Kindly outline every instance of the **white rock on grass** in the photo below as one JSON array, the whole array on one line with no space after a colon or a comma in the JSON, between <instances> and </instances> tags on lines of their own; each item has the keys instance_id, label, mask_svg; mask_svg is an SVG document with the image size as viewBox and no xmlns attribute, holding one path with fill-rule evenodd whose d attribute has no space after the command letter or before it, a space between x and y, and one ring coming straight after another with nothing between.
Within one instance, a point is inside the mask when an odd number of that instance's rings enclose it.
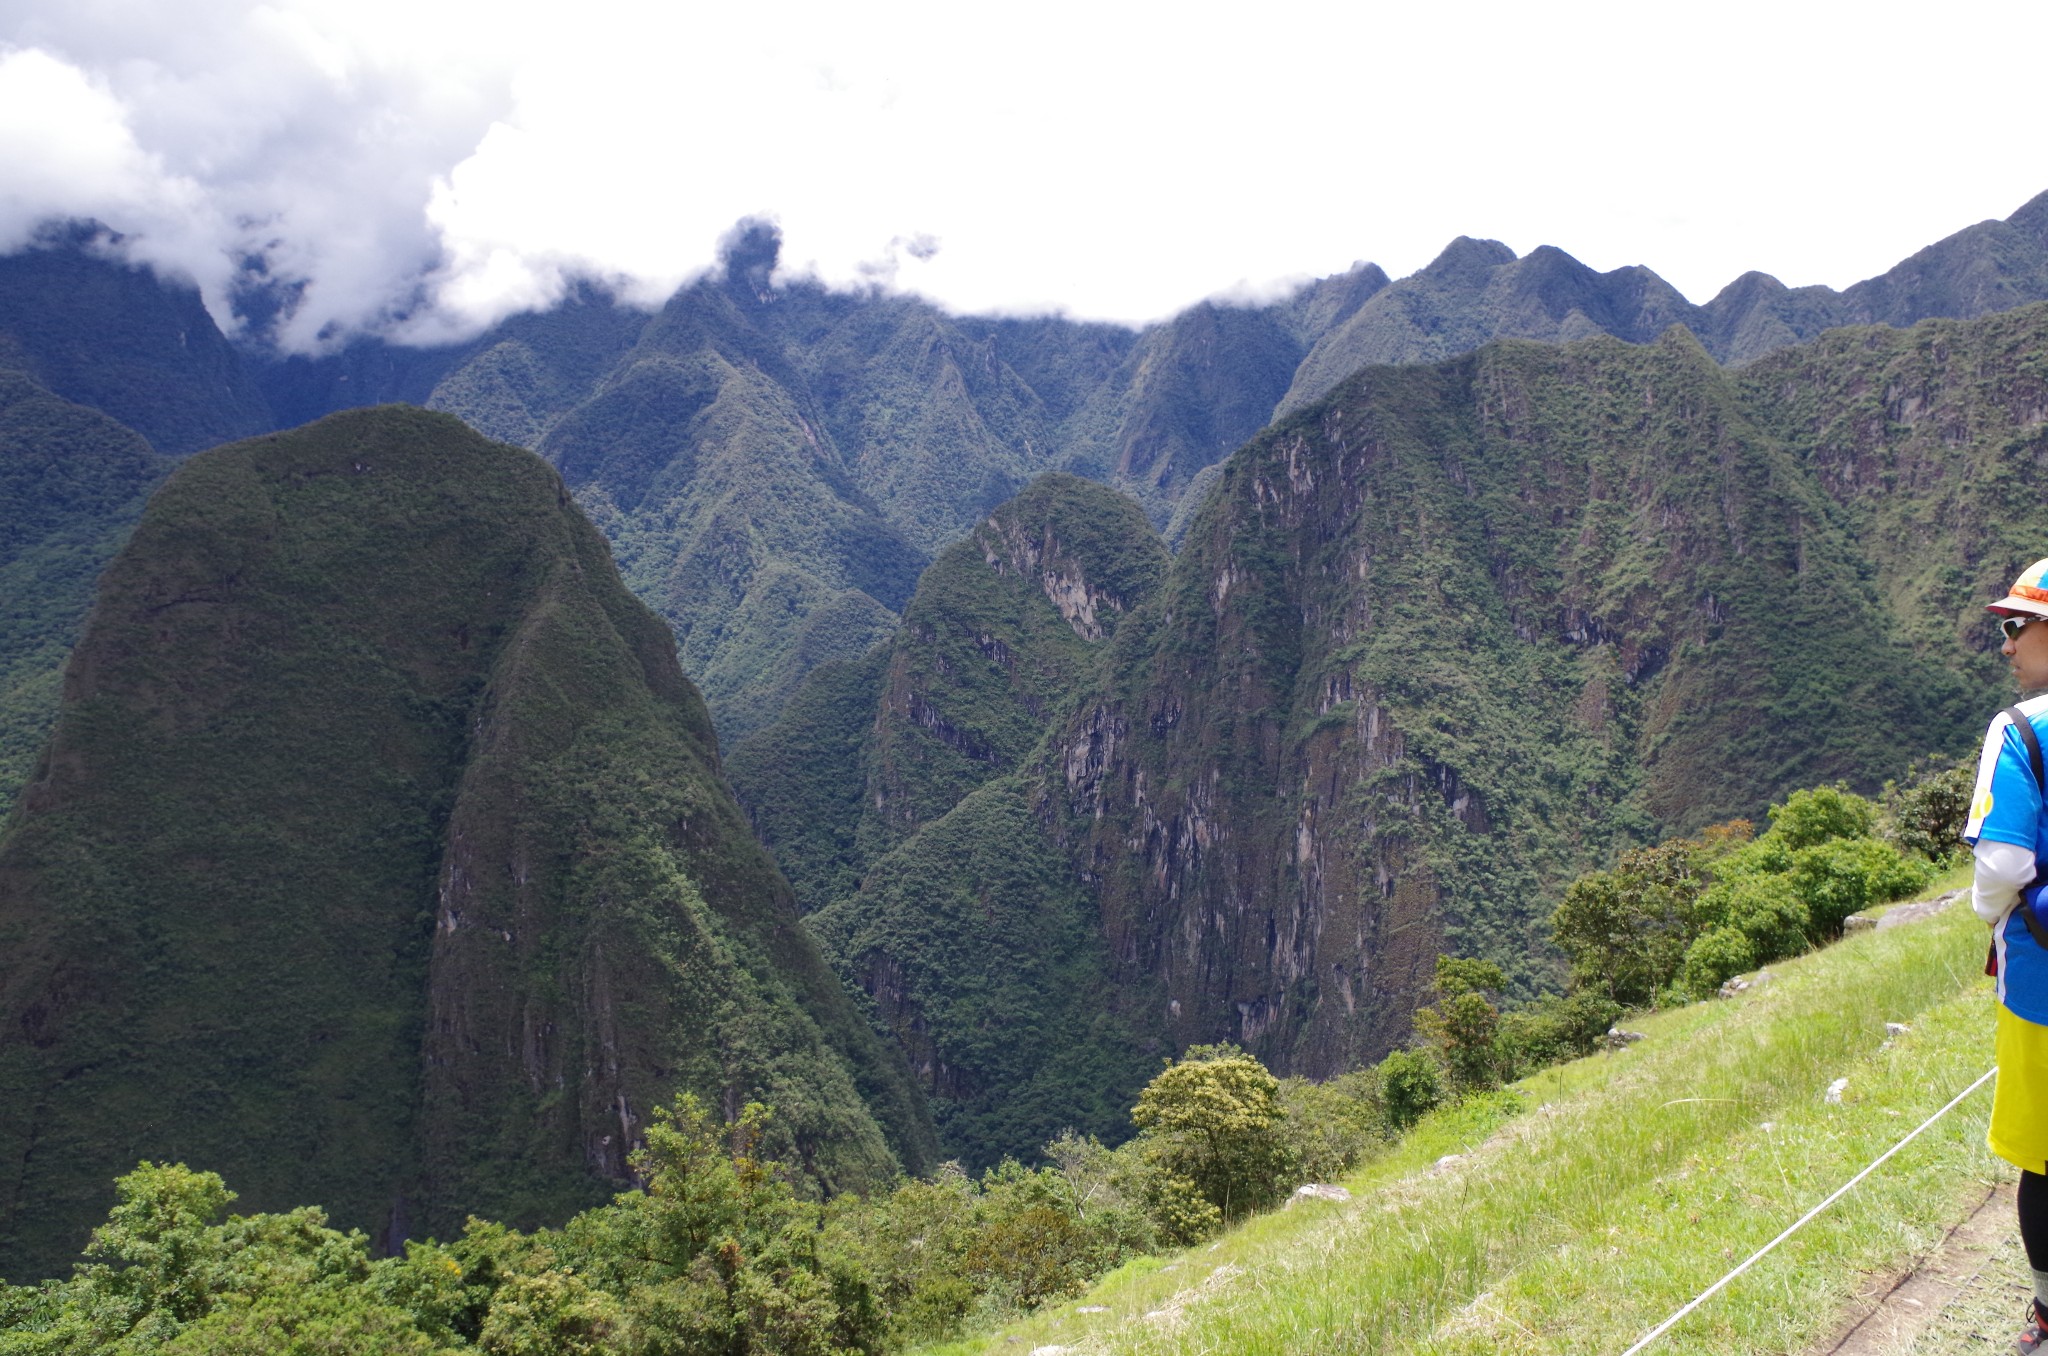
<instances>
[{"instance_id":1,"label":"white rock on grass","mask_svg":"<svg viewBox=\"0 0 2048 1356\"><path fill-rule=\"evenodd\" d=\"M1844 1094L1848 1086L1849 1080L1845 1077L1834 1080L1828 1087L1824 1096L1825 1103L1832 1105L1838 1105L1842 1103Z\"/></svg>"},{"instance_id":2,"label":"white rock on grass","mask_svg":"<svg viewBox=\"0 0 2048 1356\"><path fill-rule=\"evenodd\" d=\"M1289 1205L1293 1204L1295 1200L1314 1199L1337 1201L1347 1201L1351 1199L1351 1193L1343 1187L1329 1184L1310 1183L1297 1187L1290 1198Z\"/></svg>"}]
</instances>

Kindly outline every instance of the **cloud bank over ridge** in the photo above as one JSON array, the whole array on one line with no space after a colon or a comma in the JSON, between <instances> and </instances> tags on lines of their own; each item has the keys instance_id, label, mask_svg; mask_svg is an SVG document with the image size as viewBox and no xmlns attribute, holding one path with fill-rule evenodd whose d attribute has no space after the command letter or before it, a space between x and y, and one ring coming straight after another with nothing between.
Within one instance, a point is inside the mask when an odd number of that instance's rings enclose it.
<instances>
[{"instance_id":1,"label":"cloud bank over ridge","mask_svg":"<svg viewBox=\"0 0 2048 1356\"><path fill-rule=\"evenodd\" d=\"M303 351L364 331L422 343L463 335L589 278L648 305L714 261L715 244L736 219L760 213L782 223L784 266L839 284L911 289L959 310L1044 311L1140 322L1209 295L1269 295L1278 280L1338 271L1367 256L1397 275L1421 265L1457 233L1560 245L1598 268L1648 263L1698 301L1752 266L1797 282L1849 283L1974 220L2006 214L2048 182L2031 134L2029 54L2048 40L2048 11L1977 1L1903 45L1880 5L1850 27L1758 0L1664 18L1603 0L1544 10L1487 0L1450 18L1412 6L1334 6L1283 0L1251 24L1207 24L1166 6L1055 1L1009 14L914 2L681 8L601 0L577 7L467 0L18 0L0 26L0 250L20 248L51 218L94 218L120 234L124 255L196 281L218 318L275 316L278 343ZM1967 136L1926 110L1945 101L1972 109Z\"/></svg>"}]
</instances>

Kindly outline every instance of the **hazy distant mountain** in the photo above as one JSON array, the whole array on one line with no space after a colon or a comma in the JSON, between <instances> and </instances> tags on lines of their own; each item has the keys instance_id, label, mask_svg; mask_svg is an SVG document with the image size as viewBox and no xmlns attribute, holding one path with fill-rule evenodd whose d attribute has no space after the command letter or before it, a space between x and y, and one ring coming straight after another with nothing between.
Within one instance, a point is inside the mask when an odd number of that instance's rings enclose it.
<instances>
[{"instance_id":1,"label":"hazy distant mountain","mask_svg":"<svg viewBox=\"0 0 2048 1356\"><path fill-rule=\"evenodd\" d=\"M1394 282L1368 264L1261 307L1207 302L1143 331L1063 320L953 317L916 298L831 291L802 281L770 285L778 244L772 228L743 222L716 273L686 287L652 316L585 289L548 314L514 317L466 344L424 351L364 340L326 357L277 360L231 350L190 295L70 245L0 260L0 362L11 334L38 335L39 378L60 394L109 412L176 452L267 423L288 426L346 407L402 400L442 409L555 460L611 539L630 586L670 621L728 739L771 720L803 675L822 662L855 659L891 629L922 565L1037 474L1061 469L1125 489L1177 543L1228 454L1277 417L1306 407L1365 365L1441 360L1502 337L1564 342L1603 334L1643 344L1682 324L1722 363L1738 366L1842 324L1972 316L2048 297L2048 194L2007 218L1970 227L1843 293L1746 274L1705 305L1693 305L1646 267L1599 273L1547 245L1521 258L1497 242L1458 239L1424 270ZM145 429L135 393L159 388L177 400L140 400L162 432Z\"/></svg>"},{"instance_id":2,"label":"hazy distant mountain","mask_svg":"<svg viewBox=\"0 0 2048 1356\"><path fill-rule=\"evenodd\" d=\"M118 264L95 248L101 233L89 227L46 233L35 248L0 258L0 368L23 370L58 397L102 412L145 436L157 451L175 456L274 428L271 413L244 360L214 324L195 288L163 280L146 269Z\"/></svg>"}]
</instances>

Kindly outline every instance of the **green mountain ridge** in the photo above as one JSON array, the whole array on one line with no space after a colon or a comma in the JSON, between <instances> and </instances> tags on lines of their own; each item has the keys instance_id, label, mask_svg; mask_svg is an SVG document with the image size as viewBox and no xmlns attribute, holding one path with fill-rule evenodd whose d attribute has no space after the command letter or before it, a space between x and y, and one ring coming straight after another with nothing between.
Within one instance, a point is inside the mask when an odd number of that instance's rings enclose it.
<instances>
[{"instance_id":1,"label":"green mountain ridge","mask_svg":"<svg viewBox=\"0 0 2048 1356\"><path fill-rule=\"evenodd\" d=\"M189 459L160 491L104 577L88 631L71 658L56 731L0 841L0 1269L15 1278L57 1263L104 1210L105 1177L147 1156L232 1170L252 1203L293 1201L314 1190L343 1221L391 1239L454 1231L470 1210L509 1219L558 1219L616 1189L642 1118L682 1087L722 1107L757 1098L778 1106L777 1139L826 1188L862 1185L929 1161L931 1130L899 1061L869 1033L799 921L788 889L729 798L704 706L678 667L668 628L620 586L605 547L551 467L437 414L396 407L351 413Z\"/></svg>"},{"instance_id":2,"label":"green mountain ridge","mask_svg":"<svg viewBox=\"0 0 2048 1356\"><path fill-rule=\"evenodd\" d=\"M1110 971L1087 892L1036 823L1023 771L1040 752L1046 732L1093 681L1108 643L1165 576L1167 556L1136 503L1092 482L1055 472L1041 478L943 553L926 573L893 641L861 663L815 671L780 720L734 748L731 778L762 839L787 864L812 927L846 979L868 993L877 1025L900 1045L931 1100L945 1151L982 1166L1023 1145L1028 1152L1066 1128L1116 1138L1125 1129L1130 1101L1164 1047L1137 1036L1108 980Z\"/></svg>"},{"instance_id":3,"label":"green mountain ridge","mask_svg":"<svg viewBox=\"0 0 2048 1356\"><path fill-rule=\"evenodd\" d=\"M62 668L91 604L95 580L125 538L151 490L170 472L171 461L153 452L141 436L104 415L55 396L25 373L0 370L0 599L0 726L0 804L11 803L42 749L57 707Z\"/></svg>"},{"instance_id":4,"label":"green mountain ridge","mask_svg":"<svg viewBox=\"0 0 2048 1356\"><path fill-rule=\"evenodd\" d=\"M1548 245L1519 258L1501 243L1459 239L1428 267L1398 281L1366 263L1265 306L1205 302L1144 330L1063 320L952 316L915 297L829 290L805 279L773 280L778 244L771 226L742 222L725 243L721 265L650 316L584 285L551 312L513 317L466 343L422 350L362 339L326 356L281 358L261 351L262 324L250 322L239 352L217 333L190 289L139 295L149 280L61 235L0 263L0 359L37 372L59 394L108 411L171 452L386 400L426 404L556 460L613 542L632 588L668 619L729 743L773 718L812 666L857 658L892 629L922 566L1039 473L1066 470L1125 489L1178 544L1225 456L1278 416L1306 408L1365 365L1440 360L1503 337L1567 342L1604 333L1642 344L1681 323L1721 362L1739 366L1838 325L1976 315L2048 298L2048 194L2004 219L1971 226L1843 293L1746 274L1704 305L1693 305L1645 267L1598 273Z\"/></svg>"},{"instance_id":5,"label":"green mountain ridge","mask_svg":"<svg viewBox=\"0 0 2048 1356\"><path fill-rule=\"evenodd\" d=\"M137 431L160 453L181 455L274 428L271 410L245 359L213 322L196 288L161 279L144 267L123 265L105 252L106 234L88 225L46 231L25 251L0 257L0 368L20 369L59 397L101 412Z\"/></svg>"},{"instance_id":6,"label":"green mountain ridge","mask_svg":"<svg viewBox=\"0 0 2048 1356\"><path fill-rule=\"evenodd\" d=\"M994 992L980 958L1076 953L1059 928L1088 919L1084 951L1107 964L1101 1007L1140 1051L1234 1040L1281 1072L1323 1077L1374 1061L1405 1040L1442 951L1495 959L1525 994L1557 981L1542 922L1565 883L1628 847L1762 809L1791 789L1843 779L1868 791L1930 749L1959 755L2004 698L2005 677L1981 605L2042 551L2039 514L2023 482L2048 440L2048 305L1975 319L1844 330L1730 370L1678 326L1652 344L1500 342L1439 364L1368 368L1227 460L1161 580L1041 707L992 699L994 644L1042 663L1059 648L998 635L973 583L974 543L1035 497L1001 511L928 573L891 651L813 676L780 721L734 750L735 785L765 843L784 858L845 976L865 989L940 1106L949 1148L981 1161L1036 1148L1016 1127L946 1117L990 1060L978 1025L944 1010ZM1008 902L1018 880L1061 905L1036 916ZM788 766L810 748L829 752L799 773ZM1034 1103L1055 1097L1014 1070Z\"/></svg>"}]
</instances>

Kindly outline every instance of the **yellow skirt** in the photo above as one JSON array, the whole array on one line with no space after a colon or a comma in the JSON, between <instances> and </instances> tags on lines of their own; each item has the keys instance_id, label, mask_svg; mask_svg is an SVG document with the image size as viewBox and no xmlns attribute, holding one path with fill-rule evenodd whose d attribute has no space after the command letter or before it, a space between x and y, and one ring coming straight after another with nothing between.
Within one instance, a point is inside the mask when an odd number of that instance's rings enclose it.
<instances>
[{"instance_id":1,"label":"yellow skirt","mask_svg":"<svg viewBox=\"0 0 2048 1356\"><path fill-rule=\"evenodd\" d=\"M1987 1138L1988 1145L1995 1154L2020 1168L2037 1173L2048 1172L2048 1027L2028 1021L1999 1005L1995 1040L1998 1075L1995 1081L1994 1102Z\"/></svg>"}]
</instances>

